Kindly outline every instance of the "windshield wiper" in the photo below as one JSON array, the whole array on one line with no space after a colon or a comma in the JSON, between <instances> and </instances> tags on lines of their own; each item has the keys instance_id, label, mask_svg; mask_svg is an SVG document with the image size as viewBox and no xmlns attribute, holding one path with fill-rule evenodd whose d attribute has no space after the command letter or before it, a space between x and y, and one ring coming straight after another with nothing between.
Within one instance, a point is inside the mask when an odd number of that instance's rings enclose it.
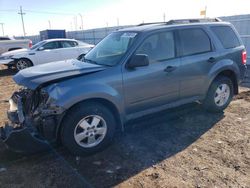
<instances>
[{"instance_id":1,"label":"windshield wiper","mask_svg":"<svg viewBox=\"0 0 250 188\"><path fill-rule=\"evenodd\" d=\"M95 61L90 59L86 59L84 56L83 61L94 64L98 64L97 65L99 64Z\"/></svg>"},{"instance_id":2,"label":"windshield wiper","mask_svg":"<svg viewBox=\"0 0 250 188\"><path fill-rule=\"evenodd\" d=\"M86 59L84 56L83 61L84 61L88 63L90 63L98 65L107 66L112 66L110 65L97 63L96 61L90 59Z\"/></svg>"}]
</instances>

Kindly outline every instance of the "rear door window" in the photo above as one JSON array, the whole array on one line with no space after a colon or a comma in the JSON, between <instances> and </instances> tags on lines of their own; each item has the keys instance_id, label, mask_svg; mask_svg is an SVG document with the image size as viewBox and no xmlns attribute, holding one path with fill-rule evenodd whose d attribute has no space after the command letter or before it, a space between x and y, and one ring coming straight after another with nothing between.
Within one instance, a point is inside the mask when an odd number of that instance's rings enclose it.
<instances>
[{"instance_id":1,"label":"rear door window","mask_svg":"<svg viewBox=\"0 0 250 188\"><path fill-rule=\"evenodd\" d=\"M190 29L186 29L180 30L178 32L181 45L181 52L182 56L185 56L199 54L208 52L212 51L210 39L205 31L199 28L194 28Z\"/></svg>"},{"instance_id":2,"label":"rear door window","mask_svg":"<svg viewBox=\"0 0 250 188\"><path fill-rule=\"evenodd\" d=\"M61 44L63 48L70 48L75 46L73 42L72 44L71 41L61 41Z\"/></svg>"},{"instance_id":3,"label":"rear door window","mask_svg":"<svg viewBox=\"0 0 250 188\"><path fill-rule=\"evenodd\" d=\"M69 41L69 42L73 47L78 46L78 43L75 41Z\"/></svg>"},{"instance_id":4,"label":"rear door window","mask_svg":"<svg viewBox=\"0 0 250 188\"><path fill-rule=\"evenodd\" d=\"M237 36L233 30L230 26L212 26L211 29L215 34L220 41L222 45L225 49L233 48L239 46L240 46L240 42Z\"/></svg>"},{"instance_id":5,"label":"rear door window","mask_svg":"<svg viewBox=\"0 0 250 188\"><path fill-rule=\"evenodd\" d=\"M43 45L44 49L47 50L57 49L61 47L60 46L59 42L55 41L53 42L49 42Z\"/></svg>"}]
</instances>

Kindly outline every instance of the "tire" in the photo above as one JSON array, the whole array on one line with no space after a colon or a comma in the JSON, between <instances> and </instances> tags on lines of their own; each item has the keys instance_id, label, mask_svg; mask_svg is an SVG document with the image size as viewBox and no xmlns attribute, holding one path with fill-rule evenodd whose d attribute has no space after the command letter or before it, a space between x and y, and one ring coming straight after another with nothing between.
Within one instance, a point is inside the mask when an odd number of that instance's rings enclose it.
<instances>
[{"instance_id":1,"label":"tire","mask_svg":"<svg viewBox=\"0 0 250 188\"><path fill-rule=\"evenodd\" d=\"M211 112L221 112L228 106L231 101L232 100L234 91L233 84L230 78L222 76L220 76L213 81L208 91L206 98L203 103L204 108L208 111ZM224 90L225 92L222 91Z\"/></svg>"},{"instance_id":2,"label":"tire","mask_svg":"<svg viewBox=\"0 0 250 188\"><path fill-rule=\"evenodd\" d=\"M18 59L15 64L16 69L19 71L29 67L33 66L33 64L30 60L22 58L20 59Z\"/></svg>"},{"instance_id":3,"label":"tire","mask_svg":"<svg viewBox=\"0 0 250 188\"><path fill-rule=\"evenodd\" d=\"M81 156L82 155L91 154L100 151L110 144L115 134L116 127L116 123L115 118L109 109L101 104L95 103L80 103L71 109L66 115L63 121L62 126L61 137L62 143L72 154ZM97 141L92 145L93 139ZM97 124L98 120L100 122Z\"/></svg>"}]
</instances>

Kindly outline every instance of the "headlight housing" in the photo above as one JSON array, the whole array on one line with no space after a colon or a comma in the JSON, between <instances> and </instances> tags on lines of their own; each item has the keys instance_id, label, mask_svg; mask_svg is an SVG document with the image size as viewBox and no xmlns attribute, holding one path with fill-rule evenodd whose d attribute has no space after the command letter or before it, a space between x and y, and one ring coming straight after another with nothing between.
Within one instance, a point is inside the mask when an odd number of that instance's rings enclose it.
<instances>
[{"instance_id":1,"label":"headlight housing","mask_svg":"<svg viewBox=\"0 0 250 188\"><path fill-rule=\"evenodd\" d=\"M0 56L0 60L7 60L12 58L13 56L14 55L10 55L8 56Z\"/></svg>"}]
</instances>

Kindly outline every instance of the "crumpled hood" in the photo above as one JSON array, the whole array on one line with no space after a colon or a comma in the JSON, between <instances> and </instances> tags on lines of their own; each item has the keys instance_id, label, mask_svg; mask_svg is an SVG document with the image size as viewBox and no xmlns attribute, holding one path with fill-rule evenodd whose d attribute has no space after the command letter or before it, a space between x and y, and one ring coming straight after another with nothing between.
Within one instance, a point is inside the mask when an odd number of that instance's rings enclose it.
<instances>
[{"instance_id":1,"label":"crumpled hood","mask_svg":"<svg viewBox=\"0 0 250 188\"><path fill-rule=\"evenodd\" d=\"M27 49L16 49L18 50L14 50L7 52L6 52L0 55L2 56L6 56L17 55L29 52L31 50Z\"/></svg>"},{"instance_id":2,"label":"crumpled hood","mask_svg":"<svg viewBox=\"0 0 250 188\"><path fill-rule=\"evenodd\" d=\"M74 59L70 60L68 60L49 63L44 64L28 68L20 71L15 75L13 77L14 81L18 84L26 87L31 89L35 89L40 85L59 80L76 76L95 72L100 71L106 69L106 67L102 66L79 61Z\"/></svg>"}]
</instances>

